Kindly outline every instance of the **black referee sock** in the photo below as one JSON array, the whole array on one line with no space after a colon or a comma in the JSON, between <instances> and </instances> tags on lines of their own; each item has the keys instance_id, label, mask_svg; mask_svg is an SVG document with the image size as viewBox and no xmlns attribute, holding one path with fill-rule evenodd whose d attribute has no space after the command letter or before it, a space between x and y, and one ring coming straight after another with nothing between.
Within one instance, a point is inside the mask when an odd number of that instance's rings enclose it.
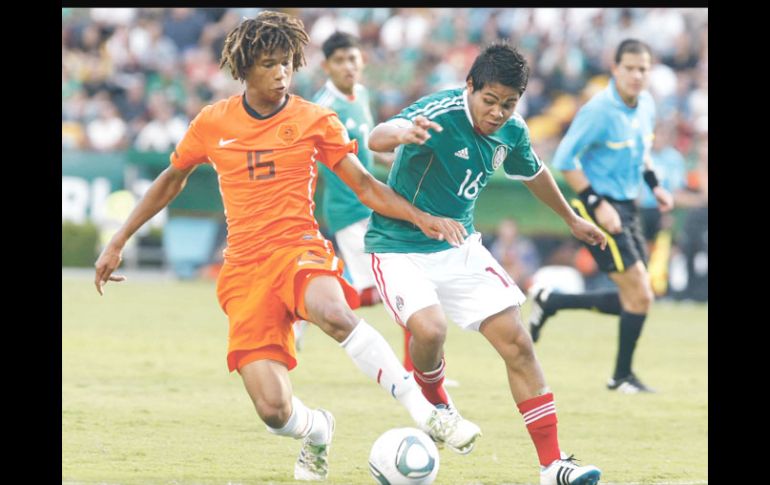
<instances>
[{"instance_id":1,"label":"black referee sock","mask_svg":"<svg viewBox=\"0 0 770 485\"><path fill-rule=\"evenodd\" d=\"M643 325L647 316L646 314L636 314L623 311L620 316L619 340L619 344L614 375L613 379L623 378L627 376L631 373L631 365L637 340L640 336Z\"/></svg>"},{"instance_id":2,"label":"black referee sock","mask_svg":"<svg viewBox=\"0 0 770 485\"><path fill-rule=\"evenodd\" d=\"M618 290L613 290L609 291L601 291L576 294L571 294L552 292L549 296L546 302L546 311L557 311L563 309L583 309L596 310L602 313L617 315L621 315L622 310Z\"/></svg>"}]
</instances>

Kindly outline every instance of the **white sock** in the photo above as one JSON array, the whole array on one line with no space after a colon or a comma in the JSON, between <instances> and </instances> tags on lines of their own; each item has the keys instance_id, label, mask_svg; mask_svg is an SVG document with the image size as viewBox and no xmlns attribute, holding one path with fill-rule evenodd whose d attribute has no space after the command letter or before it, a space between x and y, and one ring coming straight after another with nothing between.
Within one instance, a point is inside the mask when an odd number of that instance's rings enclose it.
<instances>
[{"instance_id":1,"label":"white sock","mask_svg":"<svg viewBox=\"0 0 770 485\"><path fill-rule=\"evenodd\" d=\"M362 319L348 337L340 344L358 367L368 376L376 381L387 392L398 400L407 409L414 420L419 425L426 423L434 409L433 405L425 399L419 386L411 374L407 372L382 335Z\"/></svg>"},{"instance_id":2,"label":"white sock","mask_svg":"<svg viewBox=\"0 0 770 485\"><path fill-rule=\"evenodd\" d=\"M320 444L328 442L328 428L325 417L320 411L307 408L296 396L292 396L292 412L286 424L280 428L273 428L266 425L267 429L272 433L278 435L291 437L296 439L308 437L311 443L316 444Z\"/></svg>"}]
</instances>

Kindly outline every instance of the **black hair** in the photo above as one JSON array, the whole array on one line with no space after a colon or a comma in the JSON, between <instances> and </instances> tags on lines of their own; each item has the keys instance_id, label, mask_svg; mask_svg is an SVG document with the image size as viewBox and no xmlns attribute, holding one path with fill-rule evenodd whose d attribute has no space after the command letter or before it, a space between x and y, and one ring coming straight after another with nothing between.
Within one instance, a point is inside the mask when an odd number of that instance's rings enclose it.
<instances>
[{"instance_id":1,"label":"black hair","mask_svg":"<svg viewBox=\"0 0 770 485\"><path fill-rule=\"evenodd\" d=\"M360 48L360 43L356 37L346 32L335 31L332 35L323 42L322 49L326 59L332 56L335 50L342 48L342 49L349 48Z\"/></svg>"},{"instance_id":2,"label":"black hair","mask_svg":"<svg viewBox=\"0 0 770 485\"><path fill-rule=\"evenodd\" d=\"M529 66L523 55L514 47L505 42L499 42L488 46L475 60L466 79L472 80L474 90L480 90L488 83L498 83L512 88L518 91L520 95L524 93L528 82L529 72Z\"/></svg>"},{"instance_id":3,"label":"black hair","mask_svg":"<svg viewBox=\"0 0 770 485\"><path fill-rule=\"evenodd\" d=\"M272 53L276 51L284 51L291 56L294 72L305 64L304 47L309 43L309 38L300 19L281 12L267 11L262 11L253 19L247 19L228 33L225 40L220 63L220 67L228 66L234 79L239 80L245 80L248 71L263 53Z\"/></svg>"},{"instance_id":4,"label":"black hair","mask_svg":"<svg viewBox=\"0 0 770 485\"><path fill-rule=\"evenodd\" d=\"M620 64L623 53L629 53L640 54L646 51L652 58L652 51L648 44L635 39L626 39L621 42L616 51L615 58L615 63L616 65Z\"/></svg>"}]
</instances>

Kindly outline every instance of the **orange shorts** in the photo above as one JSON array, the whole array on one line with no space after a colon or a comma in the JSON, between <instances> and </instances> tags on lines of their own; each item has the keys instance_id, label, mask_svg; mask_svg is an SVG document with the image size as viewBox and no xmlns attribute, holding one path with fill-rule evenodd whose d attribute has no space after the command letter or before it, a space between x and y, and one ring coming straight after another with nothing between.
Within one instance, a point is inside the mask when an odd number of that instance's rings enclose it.
<instances>
[{"instance_id":1,"label":"orange shorts","mask_svg":"<svg viewBox=\"0 0 770 485\"><path fill-rule=\"evenodd\" d=\"M304 241L299 244L279 250L264 259L249 264L235 265L225 262L217 279L217 296L221 307L229 318L229 332L227 362L231 372L253 361L265 359L275 360L284 363L290 371L297 365L292 323L306 315L303 295L307 284L313 277L326 274L336 276L340 282L347 301L351 308L357 308L359 304L358 293L342 278L343 262L337 258L329 241L318 238Z\"/></svg>"}]
</instances>

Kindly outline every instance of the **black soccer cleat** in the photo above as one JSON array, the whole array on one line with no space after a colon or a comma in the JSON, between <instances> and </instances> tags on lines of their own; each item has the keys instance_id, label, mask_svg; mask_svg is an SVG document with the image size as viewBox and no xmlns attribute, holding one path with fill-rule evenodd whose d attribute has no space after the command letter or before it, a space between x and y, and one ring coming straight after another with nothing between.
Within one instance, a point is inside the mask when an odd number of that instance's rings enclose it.
<instances>
[{"instance_id":1,"label":"black soccer cleat","mask_svg":"<svg viewBox=\"0 0 770 485\"><path fill-rule=\"evenodd\" d=\"M552 290L547 287L542 287L537 291L532 299L532 307L529 319L529 329L533 342L537 342L539 339L540 333L547 319L557 313L553 310L548 310L546 304L549 296Z\"/></svg>"}]
</instances>

